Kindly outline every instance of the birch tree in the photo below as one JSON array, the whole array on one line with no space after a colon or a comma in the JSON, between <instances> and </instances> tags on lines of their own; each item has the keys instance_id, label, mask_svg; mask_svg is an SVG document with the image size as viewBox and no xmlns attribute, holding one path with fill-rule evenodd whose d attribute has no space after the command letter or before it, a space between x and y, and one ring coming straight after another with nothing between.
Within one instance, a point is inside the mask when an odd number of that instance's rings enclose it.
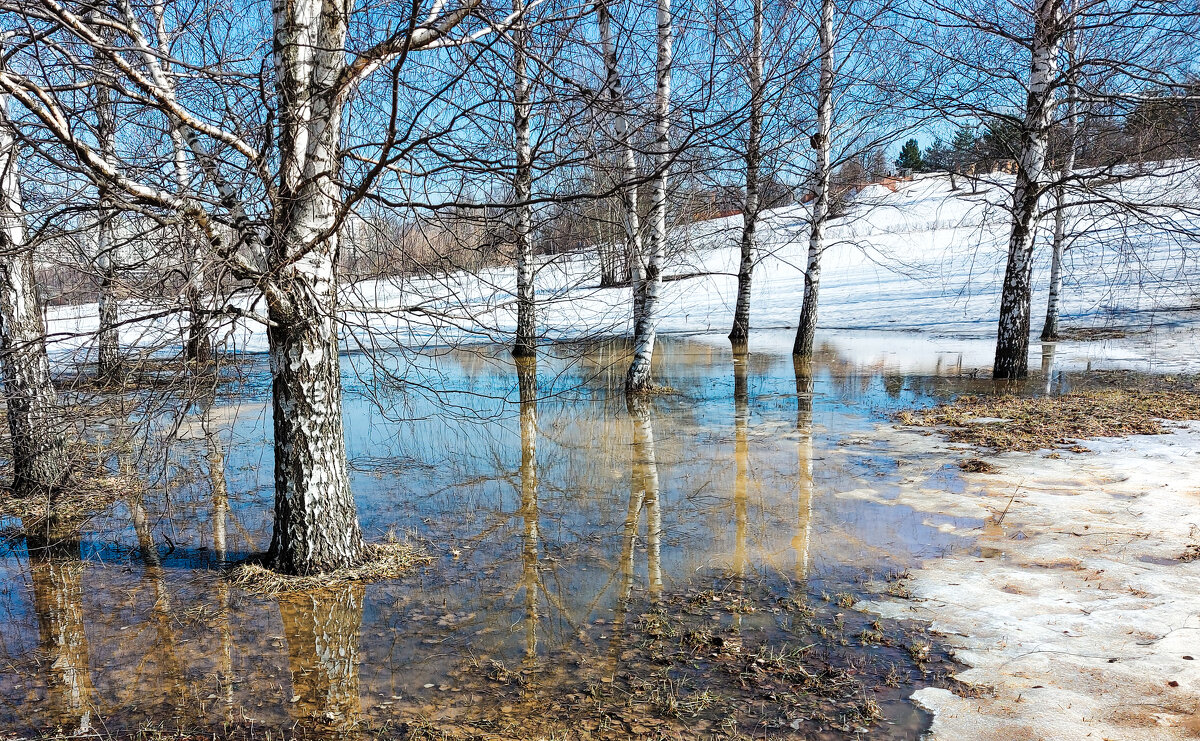
<instances>
[{"instance_id":1,"label":"birch tree","mask_svg":"<svg viewBox=\"0 0 1200 741\"><path fill-rule=\"evenodd\" d=\"M513 0L513 16L517 19L511 31L514 77L512 99L515 160L514 180L516 260L517 322L513 354L518 357L528 357L536 354L536 310L534 280L534 250L532 238L532 160L530 125L531 109L527 60L529 34L525 0Z\"/></svg>"},{"instance_id":2,"label":"birch tree","mask_svg":"<svg viewBox=\"0 0 1200 741\"><path fill-rule=\"evenodd\" d=\"M1008 259L1003 283L993 376L998 379L1022 378L1027 375L1030 326L1030 309L1034 238L1039 212L1049 135L1055 108L1054 89L1060 52L1066 28L1062 0L1036 0L1028 82L1028 93L1022 130L1012 209L1012 223L1008 246Z\"/></svg>"},{"instance_id":3,"label":"birch tree","mask_svg":"<svg viewBox=\"0 0 1200 741\"><path fill-rule=\"evenodd\" d=\"M26 228L22 197L16 133L9 115L9 96L0 89L0 381L3 385L11 443L14 494L24 496L52 490L64 483L69 469L60 422L61 415L51 377L45 342L45 328L36 284L32 250L26 239Z\"/></svg>"},{"instance_id":4,"label":"birch tree","mask_svg":"<svg viewBox=\"0 0 1200 741\"><path fill-rule=\"evenodd\" d=\"M803 303L792 355L802 358L811 358L813 354L813 341L816 329L821 266L820 261L825 248L825 231L830 212L830 186L833 121L834 65L834 0L821 0L818 33L820 61L820 74L817 91L816 130L810 141L815 153L811 184L813 194L807 262L804 277Z\"/></svg>"},{"instance_id":5,"label":"birch tree","mask_svg":"<svg viewBox=\"0 0 1200 741\"><path fill-rule=\"evenodd\" d=\"M622 209L622 223L624 230L625 254L630 263L631 272L637 270L637 263L642 253L642 241L637 182L638 165L631 138L632 134L626 100L623 90L612 19L607 0L597 0L595 8L605 72L604 89L611 111L613 125L614 141L618 150L620 186L619 190ZM635 316L639 310L637 306L638 297L635 291ZM637 279L631 275L636 286Z\"/></svg>"},{"instance_id":6,"label":"birch tree","mask_svg":"<svg viewBox=\"0 0 1200 741\"><path fill-rule=\"evenodd\" d=\"M1189 239L1182 217L1191 205L1167 203L1160 192L1152 204L1119 184L1149 171L1163 177L1192 167L1182 162L1130 168L1138 155L1108 143L1089 153L1086 169L1075 172L1080 157L1068 154L1056 163L1049 158L1053 134L1066 131L1067 149L1078 148L1080 113L1111 118L1101 126L1110 130L1119 119L1158 92L1172 90L1168 97L1187 97L1185 81L1193 71L1199 16L1166 4L1136 0L1107 0L1069 4L1063 0L1032 0L1000 6L980 0L927 0L920 12L936 30L926 48L953 66L954 75L929 101L957 123L986 122L992 133L1015 132L1011 149L1000 156L1016 160L1015 178L997 180L992 187L1010 189L1007 208L1009 221L993 374L997 379L1018 379L1027 376L1037 226L1045 215L1055 212L1058 257L1051 256L1053 298L1048 300L1048 330L1056 334L1057 308L1061 299L1061 251L1066 245L1065 220L1071 212L1085 206L1095 220L1112 218L1149 225ZM1137 246L1109 239L1097 248L1130 254ZM990 144L1007 144L1009 136L989 136Z\"/></svg>"},{"instance_id":7,"label":"birch tree","mask_svg":"<svg viewBox=\"0 0 1200 741\"><path fill-rule=\"evenodd\" d=\"M1065 93L1066 116L1065 121L1065 152L1062 158L1059 182L1054 188L1055 201L1050 278L1045 319L1040 337L1041 341L1053 341L1059 338L1060 296L1062 289L1062 275L1064 254L1067 247L1068 236L1066 232L1068 212L1067 183L1072 176L1075 168L1078 127L1078 103L1073 85L1068 84ZM1068 33L1067 41L1068 67L1074 67L1072 33Z\"/></svg>"},{"instance_id":8,"label":"birch tree","mask_svg":"<svg viewBox=\"0 0 1200 741\"><path fill-rule=\"evenodd\" d=\"M647 255L636 254L634 261L634 317L633 357L625 382L626 392L640 392L652 389L652 361L656 336L658 302L662 280L661 269L667 241L667 192L671 157L670 140L671 77L673 32L670 0L658 0L656 17L657 43L654 107L654 139L651 154L655 166L649 216L650 240Z\"/></svg>"},{"instance_id":9,"label":"birch tree","mask_svg":"<svg viewBox=\"0 0 1200 741\"><path fill-rule=\"evenodd\" d=\"M749 58L746 65L750 99L745 160L745 192L736 301L732 328L729 337L735 353L745 353L748 347L752 278L755 256L757 226L759 219L759 190L763 121L763 25L764 17L763 0L753 0L752 15L752 31Z\"/></svg>"},{"instance_id":10,"label":"birch tree","mask_svg":"<svg viewBox=\"0 0 1200 741\"><path fill-rule=\"evenodd\" d=\"M109 380L115 380L120 370L119 324L120 320L118 300L115 294L116 264L118 251L117 238L117 211L107 183L99 186L97 209L95 266L98 282L97 372L99 377ZM116 99L105 78L110 75L103 55L96 55L93 85L95 95L96 137L101 155L112 162L116 157L117 111ZM100 36L111 47L111 33L104 29Z\"/></svg>"},{"instance_id":11,"label":"birch tree","mask_svg":"<svg viewBox=\"0 0 1200 741\"><path fill-rule=\"evenodd\" d=\"M235 306L231 310L265 324L272 377L274 433L275 519L267 564L285 573L309 574L355 565L363 559L363 543L348 477L342 419L337 296L339 230L350 208L391 164L399 134L395 97L370 163L352 183L344 180L342 130L346 103L365 80L381 69L389 69L394 90L400 66L410 53L447 44L447 35L470 13L473 3L445 11L439 2L426 17L414 12L403 23L364 49L347 46L352 7L349 0L302 0L274 6L268 36L269 58L260 60L260 69L271 69L272 77L230 73L231 58L216 66L197 65L198 60L173 60L175 67L212 70L210 78L198 74L192 87L237 104L236 113L247 116L266 114L255 127L212 107L203 93L184 100L170 82L161 52L149 39L145 14L123 2L118 13L103 13L103 29L94 13L86 17L53 0L20 0L14 6L33 26L24 67L0 71L0 89L18 101L33 124L62 144L90 177L142 206L185 217L203 231L213 250L237 279L256 287L261 313ZM42 77L46 64L62 60L50 39L88 48L112 66L129 95L182 131L191 161L197 164L214 199L203 199L114 158L92 144L71 124L53 81ZM223 47L210 38L195 53ZM119 39L108 45L102 31L112 29ZM248 194L262 194L257 213Z\"/></svg>"}]
</instances>

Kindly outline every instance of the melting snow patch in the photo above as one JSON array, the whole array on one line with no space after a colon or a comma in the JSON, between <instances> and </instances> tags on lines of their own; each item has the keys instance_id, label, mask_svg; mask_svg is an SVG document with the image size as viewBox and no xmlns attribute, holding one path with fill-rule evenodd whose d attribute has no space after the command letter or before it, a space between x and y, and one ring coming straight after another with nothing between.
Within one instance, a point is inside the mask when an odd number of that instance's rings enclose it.
<instances>
[{"instance_id":1,"label":"melting snow patch","mask_svg":"<svg viewBox=\"0 0 1200 741\"><path fill-rule=\"evenodd\" d=\"M1200 608L1200 563L1184 559L1188 547L1200 540L1200 423L1189 423L1168 434L1087 441L1091 453L1055 460L1034 452L996 456L997 474L969 476L966 496L910 483L895 501L933 513L974 516L987 522L982 531L965 532L964 547L915 569L906 585L915 599L872 603L868 607L888 616L927 620L968 667L958 678L982 688L978 697L961 697L943 689L921 689L912 699L935 714L932 738L959 741L974 739L1193 739L1200 736Z\"/></svg>"}]
</instances>

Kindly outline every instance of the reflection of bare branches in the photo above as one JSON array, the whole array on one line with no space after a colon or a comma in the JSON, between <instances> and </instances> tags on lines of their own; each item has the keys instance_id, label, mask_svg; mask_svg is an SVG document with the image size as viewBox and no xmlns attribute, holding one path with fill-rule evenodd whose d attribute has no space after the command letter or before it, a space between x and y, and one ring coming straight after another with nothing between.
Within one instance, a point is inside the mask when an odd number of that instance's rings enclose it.
<instances>
[{"instance_id":1,"label":"reflection of bare branches","mask_svg":"<svg viewBox=\"0 0 1200 741\"><path fill-rule=\"evenodd\" d=\"M47 705L56 722L68 724L72 735L88 733L91 729L94 690L89 669L89 650L84 625L82 590L82 564L78 531L65 532L47 523L39 523L29 529L26 536L33 592L33 603L37 617L40 649L45 656L42 666L46 669Z\"/></svg>"},{"instance_id":2,"label":"reflection of bare branches","mask_svg":"<svg viewBox=\"0 0 1200 741\"><path fill-rule=\"evenodd\" d=\"M289 653L289 664L295 701L292 705L296 721L300 726L345 727L353 723L360 712L358 661L359 636L362 621L364 587L360 584L351 584L341 588L283 595L278 599Z\"/></svg>"}]
</instances>

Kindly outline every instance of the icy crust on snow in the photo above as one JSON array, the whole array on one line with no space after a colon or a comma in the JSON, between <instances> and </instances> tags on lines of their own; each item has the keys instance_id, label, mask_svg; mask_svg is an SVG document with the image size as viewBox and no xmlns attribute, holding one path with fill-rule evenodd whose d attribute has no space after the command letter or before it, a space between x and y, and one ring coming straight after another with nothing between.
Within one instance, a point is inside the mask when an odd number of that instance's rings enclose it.
<instances>
[{"instance_id":1,"label":"icy crust on snow","mask_svg":"<svg viewBox=\"0 0 1200 741\"><path fill-rule=\"evenodd\" d=\"M1187 423L1164 435L1086 441L1089 453L1047 457L1047 452L1005 454L994 458L998 474L967 474L967 492L952 493L929 479L950 456L970 454L911 431L880 429L900 450L900 463L910 471L900 495L886 499L939 515L949 513L986 522L983 528L964 532L964 547L925 563L905 581L913 600L883 599L861 605L887 616L928 621L968 667L959 678L984 690L979 697L962 697L943 689L922 689L912 699L935 714L931 736L948 741L1007 739L1184 739L1200 737L1200 562L1180 559L1188 545L1200 542L1200 423ZM876 497L870 490L856 490L851 496Z\"/></svg>"},{"instance_id":2,"label":"icy crust on snow","mask_svg":"<svg viewBox=\"0 0 1200 741\"><path fill-rule=\"evenodd\" d=\"M823 256L820 326L826 329L888 329L968 339L994 338L1009 227L1006 209L1012 177L1000 175L974 193L962 183L956 192L945 175L927 175L899 184L895 193L878 186L860 193L848 215L834 220L827 231L828 246ZM1066 255L1062 317L1066 327L1157 327L1196 324L1196 312L1179 312L1195 304L1192 288L1200 274L1190 234L1200 233L1192 210L1175 207L1200 202L1200 188L1183 163L1167 163L1160 171L1109 188L1133 200L1157 204L1142 210L1153 225L1118 214L1073 209L1068 217L1073 240ZM515 274L511 266L434 276L379 279L342 287L344 347L419 346L469 341L508 341L515 330ZM728 332L736 296L741 216L735 216L673 228L664 275L684 278L663 283L658 329L670 333ZM599 288L599 270L595 254L540 256L536 274L539 334L550 341L630 332L630 288ZM760 229L759 257L754 274L751 319L754 329L794 327L800 312L808 236L808 206L798 205L765 212ZM97 326L95 304L50 308L51 351L57 355L88 350ZM122 345L177 345L181 329L178 315L123 326ZM223 328L228 344L235 350L265 351L265 331L255 322L242 319ZM1044 310L1048 268L1047 229L1040 229L1034 276L1034 313ZM123 305L123 317L160 311L161 307ZM242 303L242 308L262 312L262 307Z\"/></svg>"}]
</instances>

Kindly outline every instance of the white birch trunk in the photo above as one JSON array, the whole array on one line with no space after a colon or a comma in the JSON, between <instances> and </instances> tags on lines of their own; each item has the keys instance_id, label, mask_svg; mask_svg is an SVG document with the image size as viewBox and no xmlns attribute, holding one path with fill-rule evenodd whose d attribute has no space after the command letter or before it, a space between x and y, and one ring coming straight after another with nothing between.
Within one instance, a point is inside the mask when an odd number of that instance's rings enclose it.
<instances>
[{"instance_id":1,"label":"white birch trunk","mask_svg":"<svg viewBox=\"0 0 1200 741\"><path fill-rule=\"evenodd\" d=\"M516 222L515 226L516 256L517 323L513 354L518 357L533 356L536 351L536 311L534 281L534 250L532 240L532 165L530 123L531 108L527 64L528 27L524 17L526 6L524 0L513 0L513 14L518 20L512 31L514 75L513 104L515 157L514 194L516 205Z\"/></svg>"},{"instance_id":2,"label":"white birch trunk","mask_svg":"<svg viewBox=\"0 0 1200 741\"><path fill-rule=\"evenodd\" d=\"M1065 186L1055 187L1055 211L1050 280L1045 320L1040 337L1041 341L1056 341L1059 337L1060 298L1062 283L1062 265L1066 243L1065 224L1066 218L1065 211L1066 207Z\"/></svg>"},{"instance_id":3,"label":"white birch trunk","mask_svg":"<svg viewBox=\"0 0 1200 741\"><path fill-rule=\"evenodd\" d=\"M1060 183L1055 189L1055 212L1051 270L1046 316L1040 339L1044 341L1053 341L1059 338L1059 323L1062 282L1062 264L1066 248L1067 192L1066 182L1074 172L1077 149L1078 112L1075 85L1068 83L1067 90L1065 132L1067 150L1060 174ZM1070 31L1067 37L1067 62L1070 68L1074 66L1074 32Z\"/></svg>"},{"instance_id":4,"label":"white birch trunk","mask_svg":"<svg viewBox=\"0 0 1200 741\"><path fill-rule=\"evenodd\" d=\"M180 225L180 230L185 268L184 303L187 307L189 316L183 339L184 360L204 365L212 361L214 352L212 333L208 325L205 308L203 265L205 242L190 223L185 222ZM190 185L190 169L187 159L185 138L176 125L171 131L176 181L180 193L187 193Z\"/></svg>"},{"instance_id":5,"label":"white birch trunk","mask_svg":"<svg viewBox=\"0 0 1200 741\"><path fill-rule=\"evenodd\" d=\"M185 361L207 365L212 359L214 350L205 310L203 264L205 241L190 222L184 221L180 226L181 245L185 264L185 281L183 297L189 316L182 340ZM179 195L188 195L191 188L191 169L188 162L186 137L179 121L172 119L169 131L172 144L174 175ZM174 92L176 79L166 60L172 59L164 5L161 0L153 3L152 8L155 20L155 38L162 71L162 83L167 90Z\"/></svg>"},{"instance_id":6,"label":"white birch trunk","mask_svg":"<svg viewBox=\"0 0 1200 741\"><path fill-rule=\"evenodd\" d=\"M809 247L804 282L803 305L792 354L801 358L811 359L817 322L821 260L825 245L824 233L829 214L829 194L832 140L834 69L834 0L822 0L820 24L818 30L820 49L820 72L817 107L817 131L810 140L815 153L812 183L814 195L812 207Z\"/></svg>"},{"instance_id":7,"label":"white birch trunk","mask_svg":"<svg viewBox=\"0 0 1200 741\"><path fill-rule=\"evenodd\" d=\"M280 183L268 263L275 267L268 313L273 325L268 328L269 355L272 368L276 499L273 537L267 559L272 568L290 574L309 574L352 566L362 560L362 538L348 477L342 419L336 286L338 242L335 220L342 194L337 183L341 111L335 83L345 67L346 22L349 8L345 0L297 0L275 5L275 54L279 108Z\"/></svg>"},{"instance_id":8,"label":"white birch trunk","mask_svg":"<svg viewBox=\"0 0 1200 741\"><path fill-rule=\"evenodd\" d=\"M670 146L669 137L671 90L672 44L672 24L670 0L658 0L657 13L657 50L653 156L656 170L653 182L649 216L650 228L650 247L644 260L634 260L637 271L634 276L634 340L633 357L626 379L626 392L648 391L652 386L652 360L656 337L657 307L661 285L661 268L667 236L667 190L669 178Z\"/></svg>"},{"instance_id":9,"label":"white birch trunk","mask_svg":"<svg viewBox=\"0 0 1200 741\"><path fill-rule=\"evenodd\" d=\"M15 131L8 116L8 96L0 93L0 379L5 397L10 434L14 493L21 496L52 490L63 483L68 473L60 411L51 378L45 343L46 333L38 295L31 248L27 245Z\"/></svg>"},{"instance_id":10,"label":"white birch trunk","mask_svg":"<svg viewBox=\"0 0 1200 741\"><path fill-rule=\"evenodd\" d=\"M763 0L753 0L753 24L751 48L748 63L748 79L751 97L750 104L747 147L746 151L745 196L737 294L733 323L729 338L735 352L747 352L752 280L757 226L759 214L759 184L761 161L761 136L763 120Z\"/></svg>"},{"instance_id":11,"label":"white birch trunk","mask_svg":"<svg viewBox=\"0 0 1200 741\"><path fill-rule=\"evenodd\" d=\"M1063 32L1063 0L1036 0L1028 93L1012 209L1012 221L1005 278L1003 284L993 377L997 379L1017 379L1027 376L1030 326L1031 281L1035 230L1039 214L1039 200L1042 193L1049 134L1055 108L1053 90Z\"/></svg>"},{"instance_id":12,"label":"white birch trunk","mask_svg":"<svg viewBox=\"0 0 1200 741\"><path fill-rule=\"evenodd\" d=\"M619 178L622 185L620 193L625 241L625 259L631 274L631 281L635 287L639 281L642 247L641 228L636 180L638 169L636 156L632 146L631 133L619 70L615 39L606 0L598 0L595 6L601 41L606 74L605 87L612 110L615 140L619 149ZM638 312L639 299L635 292L634 314Z\"/></svg>"},{"instance_id":13,"label":"white birch trunk","mask_svg":"<svg viewBox=\"0 0 1200 741\"><path fill-rule=\"evenodd\" d=\"M121 362L119 340L119 306L115 291L117 241L116 237L117 215L109 188L102 184L99 188L97 216L97 239L95 265L99 284L97 349L98 353L98 376L113 381L119 376ZM101 154L109 161L115 161L116 137L116 103L114 91L98 77L93 82L96 97L97 137ZM100 54L95 54L96 70L108 69Z\"/></svg>"}]
</instances>

